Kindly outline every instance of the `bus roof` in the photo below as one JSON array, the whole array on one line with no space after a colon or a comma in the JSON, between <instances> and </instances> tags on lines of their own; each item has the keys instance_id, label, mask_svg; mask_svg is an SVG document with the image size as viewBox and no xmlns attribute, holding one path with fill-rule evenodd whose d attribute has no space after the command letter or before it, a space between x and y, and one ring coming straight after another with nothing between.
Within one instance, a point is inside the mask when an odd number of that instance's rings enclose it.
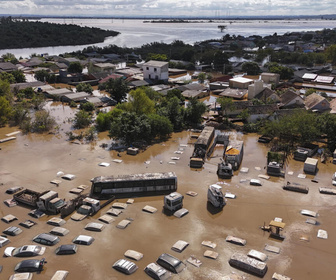
<instances>
[{"instance_id":1,"label":"bus roof","mask_svg":"<svg viewBox=\"0 0 336 280\"><path fill-rule=\"evenodd\" d=\"M100 176L93 178L92 182L95 183L101 182L120 181L131 180L129 181L148 180L163 179L176 178L176 174L173 172L162 172L158 173L150 173L134 174L128 175L108 176Z\"/></svg>"}]
</instances>

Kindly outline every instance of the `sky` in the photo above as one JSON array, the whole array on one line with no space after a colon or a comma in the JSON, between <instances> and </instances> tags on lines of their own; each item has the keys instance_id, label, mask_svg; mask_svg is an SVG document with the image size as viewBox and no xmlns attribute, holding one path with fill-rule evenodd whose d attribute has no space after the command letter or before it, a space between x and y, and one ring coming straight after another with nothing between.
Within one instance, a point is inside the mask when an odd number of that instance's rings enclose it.
<instances>
[{"instance_id":1,"label":"sky","mask_svg":"<svg viewBox=\"0 0 336 280\"><path fill-rule=\"evenodd\" d=\"M336 13L335 0L265 0L0 0L0 14L19 15L43 15L66 16L144 16L164 16L168 17L183 16L193 17L242 16L285 16L308 15L319 15Z\"/></svg>"}]
</instances>

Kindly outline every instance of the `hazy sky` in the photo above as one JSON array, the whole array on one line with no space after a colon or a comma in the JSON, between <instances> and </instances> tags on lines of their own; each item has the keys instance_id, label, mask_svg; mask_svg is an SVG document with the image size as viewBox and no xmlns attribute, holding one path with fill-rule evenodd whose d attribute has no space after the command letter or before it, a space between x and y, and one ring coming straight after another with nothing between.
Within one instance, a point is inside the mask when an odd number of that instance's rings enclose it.
<instances>
[{"instance_id":1,"label":"hazy sky","mask_svg":"<svg viewBox=\"0 0 336 280\"><path fill-rule=\"evenodd\" d=\"M336 13L335 4L335 0L266 0L180 0L0 0L0 14L9 14L54 15L77 16L85 15L116 16L149 16L153 15L168 16L236 16L285 15L315 15Z\"/></svg>"}]
</instances>

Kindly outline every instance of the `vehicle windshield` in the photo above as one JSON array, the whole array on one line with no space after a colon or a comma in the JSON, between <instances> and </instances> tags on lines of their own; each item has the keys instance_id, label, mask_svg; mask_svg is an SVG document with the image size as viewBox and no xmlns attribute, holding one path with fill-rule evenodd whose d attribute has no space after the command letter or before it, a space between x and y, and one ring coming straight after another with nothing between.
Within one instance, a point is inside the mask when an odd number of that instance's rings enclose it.
<instances>
[{"instance_id":1,"label":"vehicle windshield","mask_svg":"<svg viewBox=\"0 0 336 280\"><path fill-rule=\"evenodd\" d=\"M11 254L14 255L15 255L19 253L21 248L21 247L14 249L13 253Z\"/></svg>"},{"instance_id":2,"label":"vehicle windshield","mask_svg":"<svg viewBox=\"0 0 336 280\"><path fill-rule=\"evenodd\" d=\"M90 208L82 207L81 206L78 210L79 215L80 214L87 215L90 213Z\"/></svg>"},{"instance_id":3,"label":"vehicle windshield","mask_svg":"<svg viewBox=\"0 0 336 280\"><path fill-rule=\"evenodd\" d=\"M58 208L64 205L65 203L65 201L60 199L61 200L59 200L53 204L55 208Z\"/></svg>"}]
</instances>

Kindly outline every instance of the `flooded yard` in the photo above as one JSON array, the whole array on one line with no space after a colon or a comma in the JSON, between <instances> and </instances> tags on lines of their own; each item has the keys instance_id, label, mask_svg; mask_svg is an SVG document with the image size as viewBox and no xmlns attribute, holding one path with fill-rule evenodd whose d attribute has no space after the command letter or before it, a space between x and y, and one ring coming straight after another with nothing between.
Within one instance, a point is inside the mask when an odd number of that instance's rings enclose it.
<instances>
[{"instance_id":1,"label":"flooded yard","mask_svg":"<svg viewBox=\"0 0 336 280\"><path fill-rule=\"evenodd\" d=\"M216 173L224 147L217 147L211 157L206 162L201 170L192 169L188 166L195 139L191 139L192 132L174 133L167 142L156 144L135 156L128 155L124 152L109 151L99 146L103 143L111 143L106 133L100 135L96 144L70 144L63 132L57 135L16 135L17 139L0 144L0 190L2 201L13 196L5 193L6 189L15 186L21 186L38 191L53 190L58 192L60 197L67 200L76 197L68 191L80 185L91 185L90 179L97 176L171 171L176 173L178 180L178 192L184 195L184 206L190 213L180 219L163 213L163 196L137 197L111 224L107 224L103 232L93 232L83 229L90 222L94 222L109 209L111 205L106 206L96 214L81 221L74 221L67 217L65 226L70 232L65 236L60 237L60 243L47 248L43 256L47 261L41 274L35 274L33 279L50 279L57 270L66 270L70 272L67 279L150 279L143 270L150 262L155 262L162 253L168 253L184 261L187 265L186 269L177 275L173 275L172 279L221 279L232 272L250 279L259 278L231 267L228 262L234 252L246 254L252 249L265 253L268 257L266 261L268 268L265 279L270 279L275 272L297 279L313 280L318 279L333 279L335 274L336 252L336 206L336 196L319 194L318 187L331 187L331 177L336 168L329 160L326 164L318 163L317 183L310 181L315 177L309 174L303 179L297 178L303 171L303 163L290 159L286 169L286 178L272 177L268 180L258 178L258 174L266 174L266 156L268 149L266 145L257 142L258 136L254 134L244 135L238 133L237 138L244 141L244 156L241 166L230 180L219 180ZM45 223L52 217L47 215L37 219L28 216L29 209L19 206L10 208L1 202L0 207L0 217L11 213L19 219L9 224L0 221L1 232L10 226L16 226L27 218L36 221L37 225L29 229L23 228L21 235L10 237L10 246L16 247L35 243L31 240L39 233L48 232L54 227ZM136 250L144 255L142 259L135 262L139 268L134 274L126 276L111 267L129 249ZM224 193L229 192L236 195L236 199L227 199L226 204L221 211L216 211L207 204L207 187L215 183L221 185ZM96 239L91 246L79 245L76 255L60 256L55 254L55 249L62 244L72 244L72 239L80 234L91 235ZM269 238L269 232L262 231L259 227L270 222L276 217L281 218L286 225L282 233L286 238L282 241ZM12 257L8 258L2 257L0 263L3 267L0 278L7 279L14 271L14 266L23 259ZM305 194L286 191L281 188L288 181L309 187L309 193ZM218 244L213 250L219 254L216 260L204 257L204 252L210 248L200 245L206 239ZM317 225L306 224L307 217L300 214L302 208L318 212ZM242 247L224 241L228 234L245 239L247 243ZM184 240L190 244L180 254L170 249L177 240ZM65 110L61 113L72 118L73 112L69 108L56 106L49 109L56 115L59 110ZM76 175L75 180L67 181L56 176L59 171ZM199 268L186 262L191 255L203 262ZM264 250L266 244L280 248L280 253L276 254ZM5 138L5 134L15 131L15 128L0 128L0 139ZM115 226L124 219L128 219L132 222L124 229L120 229ZM318 229L327 230L329 239L317 238ZM157 208L158 212L151 214L141 210L147 205ZM249 179L261 179L263 186L250 186ZM54 178L63 181L57 186L50 183ZM186 195L187 190L199 193L194 197ZM246 173L240 172L241 167L246 167L250 170ZM106 167L98 166L102 162L111 163ZM180 157L173 165L171 157ZM182 154L174 154L178 149L183 149ZM121 163L113 162L115 158L123 161ZM117 201L127 202L127 198ZM90 187L83 192L89 193ZM4 248L0 248L0 252L4 253ZM287 175L291 171L294 175Z\"/></svg>"}]
</instances>

